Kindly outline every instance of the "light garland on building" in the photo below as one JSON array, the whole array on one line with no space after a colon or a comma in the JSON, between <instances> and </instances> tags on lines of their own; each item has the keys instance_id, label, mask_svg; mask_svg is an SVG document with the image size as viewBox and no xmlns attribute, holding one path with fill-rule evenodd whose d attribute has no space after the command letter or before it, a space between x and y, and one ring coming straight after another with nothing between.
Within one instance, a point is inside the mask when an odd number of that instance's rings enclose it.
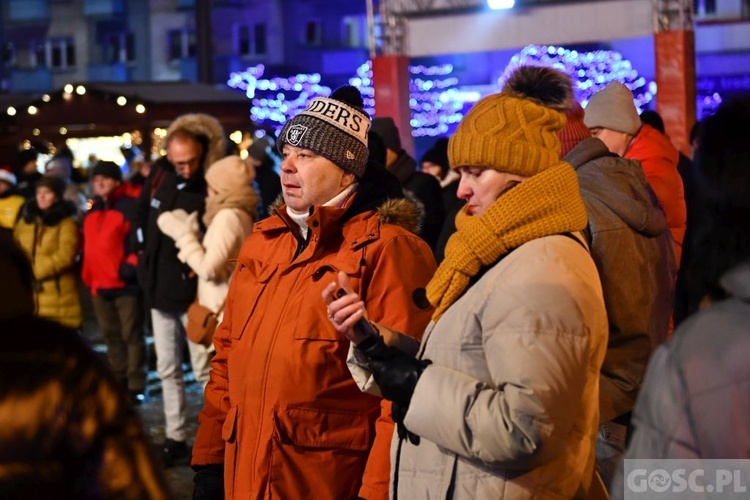
<instances>
[{"instance_id":1,"label":"light garland on building","mask_svg":"<svg viewBox=\"0 0 750 500\"><path fill-rule=\"evenodd\" d=\"M585 107L591 96L612 81L620 81L634 93L634 101L639 111L652 101L656 92L656 82L646 80L620 52L608 50L584 52L548 45L529 45L513 56L503 75L519 65L526 64L552 66L565 72L573 78L575 97ZM504 75L494 85L478 86L461 86L452 64L408 66L411 75L409 104L411 111L412 136L417 137L450 135L472 105L487 94L500 91L504 82ZM302 111L314 96L330 95L331 89L320 84L321 74L298 74L289 78L276 77L269 79L262 78L265 67L261 64L232 74L227 83L229 87L243 90L252 103L251 118L257 123L279 130L286 120ZM372 65L370 60L356 68L356 76L349 79L349 83L359 89L362 94L366 113L375 116L375 106Z\"/></svg>"},{"instance_id":2,"label":"light garland on building","mask_svg":"<svg viewBox=\"0 0 750 500\"><path fill-rule=\"evenodd\" d=\"M318 96L327 96L331 94L331 88L319 84L321 79L320 74L298 74L289 78L275 77L268 79L262 78L265 70L264 65L260 64L253 67L249 67L244 71L231 73L227 85L232 88L243 90L252 103L251 110L251 119L255 122L270 126L277 130L291 117L296 115L307 107L309 101ZM297 94L294 98L291 94Z\"/></svg>"}]
</instances>

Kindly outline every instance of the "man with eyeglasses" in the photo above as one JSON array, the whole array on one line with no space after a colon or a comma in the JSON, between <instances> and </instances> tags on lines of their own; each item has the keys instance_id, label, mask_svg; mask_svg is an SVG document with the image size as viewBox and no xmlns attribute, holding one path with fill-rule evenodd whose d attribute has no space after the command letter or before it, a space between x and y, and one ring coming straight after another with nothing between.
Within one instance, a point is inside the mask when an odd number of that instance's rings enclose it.
<instances>
[{"instance_id":1,"label":"man with eyeglasses","mask_svg":"<svg viewBox=\"0 0 750 500\"><path fill-rule=\"evenodd\" d=\"M203 170L226 154L223 128L215 118L204 114L188 114L179 117L169 126L165 142L166 156L155 161L138 200L132 234L139 253L139 279L150 314L155 345L158 371L162 384L166 425L166 437L162 452L162 461L166 467L186 463L190 455L187 425L187 410L182 362L188 308L196 297L197 277L189 267L178 259L174 240L160 231L156 222L159 215L166 211L181 209L187 214L199 212L199 221L205 209L206 187ZM196 379L205 386L208 379L210 352L203 346L188 341L191 362Z\"/></svg>"}]
</instances>

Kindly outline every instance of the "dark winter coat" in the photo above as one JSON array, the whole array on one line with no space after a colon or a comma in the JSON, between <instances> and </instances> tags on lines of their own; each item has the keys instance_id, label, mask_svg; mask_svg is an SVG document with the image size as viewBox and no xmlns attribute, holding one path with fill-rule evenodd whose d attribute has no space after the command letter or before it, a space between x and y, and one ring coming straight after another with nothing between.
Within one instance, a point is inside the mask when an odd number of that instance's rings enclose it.
<instances>
[{"instance_id":1,"label":"dark winter coat","mask_svg":"<svg viewBox=\"0 0 750 500\"><path fill-rule=\"evenodd\" d=\"M423 218L419 234L433 250L435 250L445 217L445 210L443 204L442 190L439 182L434 176L418 171L416 161L404 151L402 150L397 160L387 168L399 179L405 195L420 204Z\"/></svg>"},{"instance_id":2,"label":"dark winter coat","mask_svg":"<svg viewBox=\"0 0 750 500\"><path fill-rule=\"evenodd\" d=\"M156 222L159 215L166 211L182 209L189 213L198 211L202 217L204 210L207 185L201 172L187 181L180 178L170 164L166 162L155 163L136 204L136 213L131 234L135 250L140 250L138 265L138 274L148 307L173 312L185 312L196 297L197 285L197 278L194 272L177 258L178 250L173 239L161 232Z\"/></svg>"}]
</instances>

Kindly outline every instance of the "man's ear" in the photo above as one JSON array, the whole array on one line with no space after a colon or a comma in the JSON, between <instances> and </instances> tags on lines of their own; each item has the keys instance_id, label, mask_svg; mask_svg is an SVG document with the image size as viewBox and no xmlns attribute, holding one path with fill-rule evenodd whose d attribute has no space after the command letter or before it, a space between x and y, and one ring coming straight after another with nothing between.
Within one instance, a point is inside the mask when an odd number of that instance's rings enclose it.
<instances>
[{"instance_id":1,"label":"man's ear","mask_svg":"<svg viewBox=\"0 0 750 500\"><path fill-rule=\"evenodd\" d=\"M344 170L344 174L342 177L341 183L341 187L346 188L347 188L353 184L357 181L356 177L353 173L345 171Z\"/></svg>"}]
</instances>

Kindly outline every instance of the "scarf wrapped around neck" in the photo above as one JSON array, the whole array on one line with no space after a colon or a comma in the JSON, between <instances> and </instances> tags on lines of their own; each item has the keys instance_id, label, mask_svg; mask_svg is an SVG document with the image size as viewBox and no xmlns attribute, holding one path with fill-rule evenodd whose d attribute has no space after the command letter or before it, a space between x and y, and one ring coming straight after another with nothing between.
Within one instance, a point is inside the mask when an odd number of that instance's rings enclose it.
<instances>
[{"instance_id":1,"label":"scarf wrapped around neck","mask_svg":"<svg viewBox=\"0 0 750 500\"><path fill-rule=\"evenodd\" d=\"M457 230L447 242L444 259L426 288L427 298L434 307L433 320L437 321L442 315L464 292L471 280L483 267L493 264L510 251L532 240L550 235L583 230L588 222L586 210L579 192L579 186L576 172L568 163L560 162L552 167L522 182L498 198L482 216L472 216L463 208L456 217Z\"/></svg>"},{"instance_id":2,"label":"scarf wrapped around neck","mask_svg":"<svg viewBox=\"0 0 750 500\"><path fill-rule=\"evenodd\" d=\"M250 185L241 185L229 191L218 193L213 196L206 199L206 210L203 219L204 224L208 227L215 216L221 209L230 208L238 208L247 212L254 221L257 218L258 196L254 188Z\"/></svg>"}]
</instances>

